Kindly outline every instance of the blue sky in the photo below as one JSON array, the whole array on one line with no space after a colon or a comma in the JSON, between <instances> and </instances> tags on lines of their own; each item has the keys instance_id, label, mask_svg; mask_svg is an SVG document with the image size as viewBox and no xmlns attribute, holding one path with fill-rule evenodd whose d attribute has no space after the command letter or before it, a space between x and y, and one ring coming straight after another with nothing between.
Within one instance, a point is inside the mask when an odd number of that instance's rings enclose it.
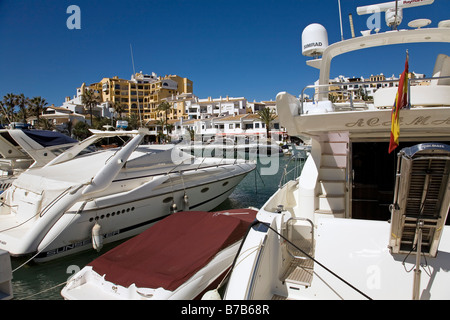
<instances>
[{"instance_id":1,"label":"blue sky","mask_svg":"<svg viewBox=\"0 0 450 320\"><path fill-rule=\"evenodd\" d=\"M311 84L318 78L318 71L305 65L307 58L301 55L301 33L307 25L316 22L326 27L330 44L340 40L338 0L128 0L90 0L0 0L0 99L7 93L24 93L27 97L42 96L51 104L61 105L65 96L74 96L77 88L84 82L88 84L100 81L104 77L118 76L128 80L133 72L130 50L130 43L133 47L135 70L147 73L154 72L159 75L174 74L191 79L194 83L194 93L200 98L225 96L244 97L251 101L275 99L277 93L283 90L298 95L304 86ZM402 73L406 47L396 46L389 52L372 49L336 58L330 76L368 76L382 72L388 76ZM450 54L450 44L430 45L425 48L417 45L409 46L410 70L430 76L437 53ZM433 5L404 10L402 28L407 28L407 22L419 18L430 18L434 27L442 20L450 19L450 0L435 0ZM347 14L352 13L357 34L366 28L367 16L357 16L356 6L380 3L386 0L341 0L345 39L351 37ZM81 29L68 30L66 22L71 15L65 12L70 5L77 5L81 10ZM388 30L382 15L382 30Z\"/></svg>"}]
</instances>

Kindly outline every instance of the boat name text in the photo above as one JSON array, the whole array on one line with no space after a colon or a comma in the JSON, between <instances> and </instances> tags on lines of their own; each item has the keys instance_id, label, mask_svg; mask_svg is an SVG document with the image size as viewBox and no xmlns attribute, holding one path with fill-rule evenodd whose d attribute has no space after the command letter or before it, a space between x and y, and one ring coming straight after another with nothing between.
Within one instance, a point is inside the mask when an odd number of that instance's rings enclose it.
<instances>
[{"instance_id":1,"label":"boat name text","mask_svg":"<svg viewBox=\"0 0 450 320\"><path fill-rule=\"evenodd\" d=\"M46 252L46 256L48 257L65 252L69 250L74 249L88 245L92 244L92 239L90 238L74 243L61 247L50 250ZM102 235L104 239L120 234L120 230L116 230Z\"/></svg>"},{"instance_id":2,"label":"boat name text","mask_svg":"<svg viewBox=\"0 0 450 320\"><path fill-rule=\"evenodd\" d=\"M425 117L419 116L410 121L406 122L404 120L401 116L399 120L401 125L412 126L418 126L439 125L450 124L450 118L445 119L441 119L431 120L430 116ZM391 121L383 121L376 117L371 118L367 119L360 118L354 122L350 122L345 124L346 127L374 127L383 126L387 127L391 126Z\"/></svg>"}]
</instances>

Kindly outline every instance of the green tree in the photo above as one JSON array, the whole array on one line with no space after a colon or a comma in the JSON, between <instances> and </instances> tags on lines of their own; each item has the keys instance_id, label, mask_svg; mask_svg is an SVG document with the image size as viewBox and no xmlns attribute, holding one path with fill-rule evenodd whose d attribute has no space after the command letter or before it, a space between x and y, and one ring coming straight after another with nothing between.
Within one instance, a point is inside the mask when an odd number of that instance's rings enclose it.
<instances>
[{"instance_id":1,"label":"green tree","mask_svg":"<svg viewBox=\"0 0 450 320\"><path fill-rule=\"evenodd\" d=\"M174 124L168 124L166 125L167 135L167 139L170 143L171 140L171 136L170 135L175 127Z\"/></svg>"},{"instance_id":2,"label":"green tree","mask_svg":"<svg viewBox=\"0 0 450 320\"><path fill-rule=\"evenodd\" d=\"M158 128L161 128L161 132L158 132L158 137L159 143L161 143L163 138L164 138L164 132L163 132L165 124L164 120L160 119L156 121L157 131L159 131Z\"/></svg>"},{"instance_id":3,"label":"green tree","mask_svg":"<svg viewBox=\"0 0 450 320\"><path fill-rule=\"evenodd\" d=\"M267 107L263 109L256 112L258 113L259 119L265 124L266 130L266 134L268 140L270 137L270 125L272 121L276 119L277 116L275 112Z\"/></svg>"},{"instance_id":4,"label":"green tree","mask_svg":"<svg viewBox=\"0 0 450 320\"><path fill-rule=\"evenodd\" d=\"M123 115L123 113L127 110L126 105L121 104L119 101L115 101L113 104L113 109L114 107L115 112L119 114L119 118L122 119Z\"/></svg>"},{"instance_id":5,"label":"green tree","mask_svg":"<svg viewBox=\"0 0 450 320\"><path fill-rule=\"evenodd\" d=\"M164 112L165 118L164 116L164 121L166 129L168 128L168 114L172 109L171 105L166 101L164 101L160 104L159 104L156 110L159 111Z\"/></svg>"},{"instance_id":6,"label":"green tree","mask_svg":"<svg viewBox=\"0 0 450 320\"><path fill-rule=\"evenodd\" d=\"M9 124L10 123L14 121L14 111L16 104L16 95L12 93L8 93L3 97L3 101L4 111L5 115L8 120Z\"/></svg>"},{"instance_id":7,"label":"green tree","mask_svg":"<svg viewBox=\"0 0 450 320\"><path fill-rule=\"evenodd\" d=\"M55 129L55 127L52 121L48 119L42 118L41 120L40 118L40 123L39 123L42 129L47 130L51 130Z\"/></svg>"},{"instance_id":8,"label":"green tree","mask_svg":"<svg viewBox=\"0 0 450 320\"><path fill-rule=\"evenodd\" d=\"M0 110L1 122L0 122L3 126L3 120L5 116L5 110L3 101L0 101Z\"/></svg>"},{"instance_id":9,"label":"green tree","mask_svg":"<svg viewBox=\"0 0 450 320\"><path fill-rule=\"evenodd\" d=\"M97 106L100 102L100 98L96 95L95 91L91 89L86 89L84 93L81 96L81 101L83 105L84 105L86 109L89 109L91 123L91 127L93 124L93 108Z\"/></svg>"},{"instance_id":10,"label":"green tree","mask_svg":"<svg viewBox=\"0 0 450 320\"><path fill-rule=\"evenodd\" d=\"M72 127L72 133L75 138L79 140L83 140L92 134L90 132L89 130L89 126L86 123L82 121L77 121Z\"/></svg>"},{"instance_id":11,"label":"green tree","mask_svg":"<svg viewBox=\"0 0 450 320\"><path fill-rule=\"evenodd\" d=\"M129 116L127 121L128 121L129 128L133 130L136 129L138 129L140 126L140 120L138 114L135 112L131 112L130 116Z\"/></svg>"},{"instance_id":12,"label":"green tree","mask_svg":"<svg viewBox=\"0 0 450 320\"><path fill-rule=\"evenodd\" d=\"M43 97L38 96L31 99L29 104L30 108L30 111L35 115L37 120L36 121L39 126L40 123L40 117L41 113L45 110L45 106L48 104L45 99L41 98Z\"/></svg>"},{"instance_id":13,"label":"green tree","mask_svg":"<svg viewBox=\"0 0 450 320\"><path fill-rule=\"evenodd\" d=\"M22 93L16 96L16 105L18 106L22 116L23 123L26 124L27 122L27 118L28 112L27 108L30 100L28 99L30 98L25 97L23 93Z\"/></svg>"},{"instance_id":14,"label":"green tree","mask_svg":"<svg viewBox=\"0 0 450 320\"><path fill-rule=\"evenodd\" d=\"M195 132L194 128L190 127L189 127L185 130L188 132L190 139L190 140L192 143L195 139Z\"/></svg>"}]
</instances>

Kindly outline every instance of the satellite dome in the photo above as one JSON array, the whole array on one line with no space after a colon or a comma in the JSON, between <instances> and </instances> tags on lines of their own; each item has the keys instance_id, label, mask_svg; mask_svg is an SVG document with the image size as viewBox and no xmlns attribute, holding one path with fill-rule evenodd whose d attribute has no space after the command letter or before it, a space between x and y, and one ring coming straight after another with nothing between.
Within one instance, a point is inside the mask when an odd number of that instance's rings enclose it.
<instances>
[{"instance_id":1,"label":"satellite dome","mask_svg":"<svg viewBox=\"0 0 450 320\"><path fill-rule=\"evenodd\" d=\"M302 54L305 56L316 56L321 55L328 46L328 38L326 29L320 24L315 23L309 25L303 30L302 37Z\"/></svg>"}]
</instances>

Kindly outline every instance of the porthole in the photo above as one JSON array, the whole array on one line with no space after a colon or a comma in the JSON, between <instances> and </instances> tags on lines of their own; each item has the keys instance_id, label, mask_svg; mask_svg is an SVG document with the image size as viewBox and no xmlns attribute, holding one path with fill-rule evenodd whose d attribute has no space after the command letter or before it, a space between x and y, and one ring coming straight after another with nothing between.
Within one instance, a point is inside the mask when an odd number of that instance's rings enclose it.
<instances>
[{"instance_id":1,"label":"porthole","mask_svg":"<svg viewBox=\"0 0 450 320\"><path fill-rule=\"evenodd\" d=\"M229 181L226 181L221 185L224 186L228 185Z\"/></svg>"},{"instance_id":2,"label":"porthole","mask_svg":"<svg viewBox=\"0 0 450 320\"><path fill-rule=\"evenodd\" d=\"M205 193L206 192L210 189L207 187L208 188L203 188L201 191L201 193Z\"/></svg>"},{"instance_id":3,"label":"porthole","mask_svg":"<svg viewBox=\"0 0 450 320\"><path fill-rule=\"evenodd\" d=\"M173 201L173 197L167 197L169 198L165 198L163 201L163 203L168 203Z\"/></svg>"}]
</instances>

